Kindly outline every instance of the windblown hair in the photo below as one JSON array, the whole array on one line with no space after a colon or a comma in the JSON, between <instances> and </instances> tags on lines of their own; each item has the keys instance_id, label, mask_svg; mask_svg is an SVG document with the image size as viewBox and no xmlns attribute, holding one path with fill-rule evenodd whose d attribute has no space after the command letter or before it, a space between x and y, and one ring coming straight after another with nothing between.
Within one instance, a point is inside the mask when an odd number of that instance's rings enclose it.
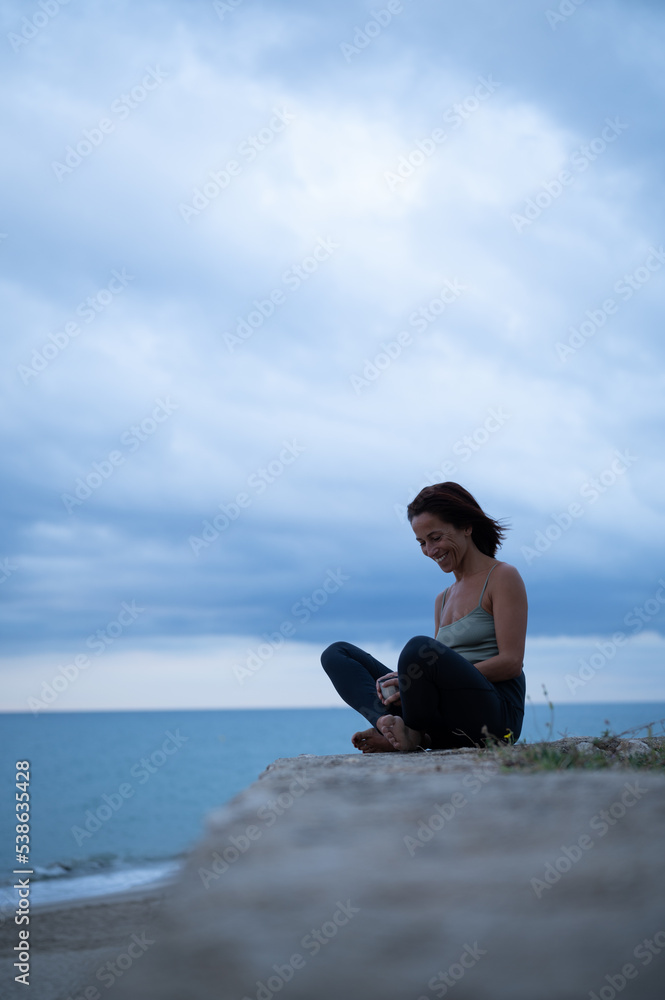
<instances>
[{"instance_id":1,"label":"windblown hair","mask_svg":"<svg viewBox=\"0 0 665 1000\"><path fill-rule=\"evenodd\" d=\"M459 484L452 482L446 482L425 487L407 507L407 514L410 523L418 514L429 513L457 528L472 527L471 538L479 551L493 558L505 537L507 526L485 514L473 496Z\"/></svg>"}]
</instances>

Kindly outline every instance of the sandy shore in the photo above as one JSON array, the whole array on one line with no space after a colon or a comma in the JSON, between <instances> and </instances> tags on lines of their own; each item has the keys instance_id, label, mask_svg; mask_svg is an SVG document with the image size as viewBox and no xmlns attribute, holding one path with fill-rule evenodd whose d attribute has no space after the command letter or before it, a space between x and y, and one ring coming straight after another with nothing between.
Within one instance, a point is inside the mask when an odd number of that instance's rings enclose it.
<instances>
[{"instance_id":1,"label":"sandy shore","mask_svg":"<svg viewBox=\"0 0 665 1000\"><path fill-rule=\"evenodd\" d=\"M0 996L7 999L27 996L39 1000L97 1000L120 996L124 971L141 958L152 940L151 933L168 892L166 887L147 888L79 901L53 904L32 910L30 928L30 949L32 957L29 990L14 981L14 947L18 942L18 929L14 922L7 920L0 930Z\"/></svg>"}]
</instances>

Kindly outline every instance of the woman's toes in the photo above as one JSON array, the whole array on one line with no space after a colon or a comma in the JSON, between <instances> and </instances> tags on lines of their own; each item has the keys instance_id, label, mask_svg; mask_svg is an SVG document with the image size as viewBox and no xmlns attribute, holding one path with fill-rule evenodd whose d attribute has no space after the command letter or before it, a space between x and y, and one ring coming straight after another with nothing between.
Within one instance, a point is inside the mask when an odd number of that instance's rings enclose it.
<instances>
[{"instance_id":1,"label":"woman's toes","mask_svg":"<svg viewBox=\"0 0 665 1000\"><path fill-rule=\"evenodd\" d=\"M380 732L395 748L399 749L398 742L394 731L395 721L398 717L392 716L382 716L377 721L377 727Z\"/></svg>"},{"instance_id":2,"label":"woman's toes","mask_svg":"<svg viewBox=\"0 0 665 1000\"><path fill-rule=\"evenodd\" d=\"M396 749L382 733L373 727L365 731L356 733L352 738L353 745L364 753L372 753L392 751Z\"/></svg>"},{"instance_id":3,"label":"woman's toes","mask_svg":"<svg viewBox=\"0 0 665 1000\"><path fill-rule=\"evenodd\" d=\"M419 733L414 730L409 729L404 723L402 718L398 716L382 716L377 722L377 726L382 733L392 744L397 750L406 751L414 750L419 743L421 738Z\"/></svg>"}]
</instances>

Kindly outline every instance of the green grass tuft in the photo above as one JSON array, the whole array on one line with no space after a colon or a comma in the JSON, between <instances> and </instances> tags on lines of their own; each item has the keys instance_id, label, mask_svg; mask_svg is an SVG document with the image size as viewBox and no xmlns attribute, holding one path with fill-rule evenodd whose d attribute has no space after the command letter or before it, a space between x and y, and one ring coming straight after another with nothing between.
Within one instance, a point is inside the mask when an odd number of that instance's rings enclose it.
<instances>
[{"instance_id":1,"label":"green grass tuft","mask_svg":"<svg viewBox=\"0 0 665 1000\"><path fill-rule=\"evenodd\" d=\"M565 770L572 768L590 770L618 768L660 771L665 769L665 719L658 720L618 733L612 731L610 720L605 720L606 727L599 737L575 738L562 734L560 739L553 741L555 708L543 683L543 690L550 712L549 720L546 724L547 738L535 743L514 742L512 732L505 733L503 739L498 739L484 731L486 749L492 753L502 769L507 771L515 768L546 771ZM640 740L647 745L648 750L627 756L626 738ZM580 749L577 745L585 741L588 745ZM588 743L592 744L595 749L589 749ZM646 731L647 736L640 735Z\"/></svg>"}]
</instances>

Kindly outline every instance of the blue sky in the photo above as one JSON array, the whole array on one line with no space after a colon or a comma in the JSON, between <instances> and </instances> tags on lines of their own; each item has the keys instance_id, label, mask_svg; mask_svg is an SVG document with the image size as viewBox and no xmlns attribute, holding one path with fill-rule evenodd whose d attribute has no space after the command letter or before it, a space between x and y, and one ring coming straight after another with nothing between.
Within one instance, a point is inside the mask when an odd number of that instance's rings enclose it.
<instances>
[{"instance_id":1,"label":"blue sky","mask_svg":"<svg viewBox=\"0 0 665 1000\"><path fill-rule=\"evenodd\" d=\"M662 700L665 605L662 303L665 268L662 185L665 11L656 3L417 2L312 4L293 2L58 4L3 5L3 188L8 195L0 224L4 339L1 585L6 709L27 710L31 697L50 709L336 704L317 659L327 643L343 637L393 661L409 636L432 630L433 597L450 582L419 553L403 509L423 484L447 479L463 483L490 514L512 524L500 557L519 567L531 601L526 666L530 696L540 701L542 683L559 701Z\"/></svg>"}]
</instances>

